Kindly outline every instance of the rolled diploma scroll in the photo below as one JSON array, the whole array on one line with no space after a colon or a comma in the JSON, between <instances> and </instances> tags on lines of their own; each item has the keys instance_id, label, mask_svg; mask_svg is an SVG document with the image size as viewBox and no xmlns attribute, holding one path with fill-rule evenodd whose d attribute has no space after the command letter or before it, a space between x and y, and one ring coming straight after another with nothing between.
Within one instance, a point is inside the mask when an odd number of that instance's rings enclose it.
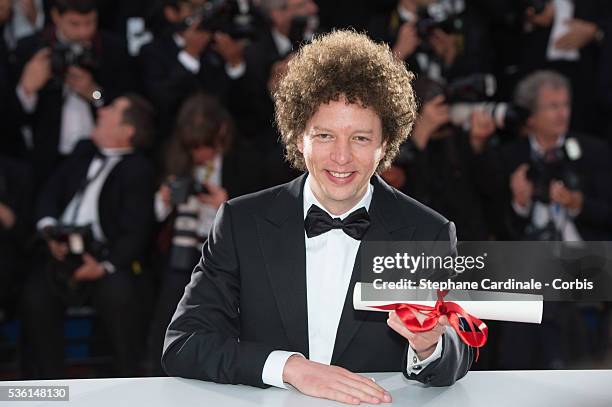
<instances>
[{"instance_id":1,"label":"rolled diploma scroll","mask_svg":"<svg viewBox=\"0 0 612 407\"><path fill-rule=\"evenodd\" d=\"M445 302L455 302L468 313L480 319L513 322L532 323L541 324L543 305L543 297L539 295L469 290L451 290L444 299ZM399 303L404 303L435 306L437 300L416 300L404 301L400 300L368 301L362 300L362 285L367 286L371 284L357 282L353 294L353 304L355 310L389 312L371 307ZM496 300L491 300L492 296Z\"/></svg>"}]
</instances>

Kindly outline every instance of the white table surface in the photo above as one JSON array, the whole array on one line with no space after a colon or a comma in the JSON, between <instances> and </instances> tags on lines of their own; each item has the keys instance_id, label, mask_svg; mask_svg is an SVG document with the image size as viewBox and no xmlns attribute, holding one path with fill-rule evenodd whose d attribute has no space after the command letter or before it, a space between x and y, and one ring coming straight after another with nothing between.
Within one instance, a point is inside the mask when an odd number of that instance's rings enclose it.
<instances>
[{"instance_id":1,"label":"white table surface","mask_svg":"<svg viewBox=\"0 0 612 407\"><path fill-rule=\"evenodd\" d=\"M393 398L392 405L413 406L457 406L492 407L507 406L518 407L533 406L612 407L612 370L584 370L580 371L515 371L471 372L453 386L442 388L426 387L416 382L405 380L401 374L390 373L364 374L376 379L378 383L390 392ZM272 388L264 390L247 386L223 385L194 380L174 378L128 378L124 379L89 379L42 381L0 382L0 386L17 385L69 385L70 402L55 401L37 402L0 402L0 406L9 405L18 407L35 406L67 406L76 407L121 406L165 407L169 406L240 407L268 406L272 407L339 406L343 404L304 396L297 391Z\"/></svg>"}]
</instances>

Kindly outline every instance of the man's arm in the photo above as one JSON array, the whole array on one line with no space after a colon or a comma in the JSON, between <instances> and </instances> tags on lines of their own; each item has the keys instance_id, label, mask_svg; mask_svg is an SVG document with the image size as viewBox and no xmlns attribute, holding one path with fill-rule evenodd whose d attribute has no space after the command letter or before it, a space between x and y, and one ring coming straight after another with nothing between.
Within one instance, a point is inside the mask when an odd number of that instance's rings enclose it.
<instances>
[{"instance_id":1,"label":"man's arm","mask_svg":"<svg viewBox=\"0 0 612 407\"><path fill-rule=\"evenodd\" d=\"M218 210L214 226L203 248L203 256L196 268L167 330L162 359L162 364L168 375L212 381L220 383L245 384L263 388L267 387L262 380L262 370L268 355L275 349L269 345L240 340L239 304L240 288L239 267L234 240L231 210L231 205L224 203Z\"/></svg>"},{"instance_id":2,"label":"man's arm","mask_svg":"<svg viewBox=\"0 0 612 407\"><path fill-rule=\"evenodd\" d=\"M407 345L407 350L404 354L404 361L402 365L404 367L403 374L409 379L433 386L449 386L467 374L472 364L473 353L473 349L462 342L457 334L452 327L447 325L438 327L444 333L441 335L442 345L442 352L438 359L432 361L418 373L414 372L408 372L407 367L412 364L407 360L409 353L409 345ZM441 229L437 235L435 241L444 242L448 241L448 253L451 255L457 255L457 246L456 230L453 222L447 222ZM414 345L419 342L412 336L419 335L423 336L431 333L427 332L411 335L410 343Z\"/></svg>"}]
</instances>

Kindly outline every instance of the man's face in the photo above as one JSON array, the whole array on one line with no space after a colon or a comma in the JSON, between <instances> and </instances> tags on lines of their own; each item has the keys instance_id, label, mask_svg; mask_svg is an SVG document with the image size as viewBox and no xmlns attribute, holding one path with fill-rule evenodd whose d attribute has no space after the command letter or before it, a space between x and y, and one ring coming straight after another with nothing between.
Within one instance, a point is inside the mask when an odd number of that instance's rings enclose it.
<instances>
[{"instance_id":1,"label":"man's face","mask_svg":"<svg viewBox=\"0 0 612 407\"><path fill-rule=\"evenodd\" d=\"M271 16L276 26L281 32L289 29L293 18L302 16L313 17L318 15L318 7L313 0L288 0L285 7L277 9L271 10Z\"/></svg>"},{"instance_id":2,"label":"man's face","mask_svg":"<svg viewBox=\"0 0 612 407\"><path fill-rule=\"evenodd\" d=\"M569 92L564 88L555 88L548 86L542 86L538 93L538 101L535 112L531 115L527 122L529 129L533 134L548 138L557 138L564 134L568 131L571 112Z\"/></svg>"},{"instance_id":3,"label":"man's face","mask_svg":"<svg viewBox=\"0 0 612 407\"><path fill-rule=\"evenodd\" d=\"M125 110L131 105L129 101L126 97L121 97L116 99L113 103L98 110L98 114L96 126L92 133L92 139L97 146L103 148L117 148L128 147L130 144L130 140L133 134L133 129L131 125L124 123L123 119Z\"/></svg>"},{"instance_id":4,"label":"man's face","mask_svg":"<svg viewBox=\"0 0 612 407\"><path fill-rule=\"evenodd\" d=\"M218 149L208 146L198 146L191 149L192 159L195 165L204 165L214 159L218 152Z\"/></svg>"},{"instance_id":5,"label":"man's face","mask_svg":"<svg viewBox=\"0 0 612 407\"><path fill-rule=\"evenodd\" d=\"M52 12L52 16L54 23L65 39L71 42L76 42L87 45L90 45L97 30L97 12L93 11L83 14L73 11L67 11L61 14L54 9Z\"/></svg>"},{"instance_id":6,"label":"man's face","mask_svg":"<svg viewBox=\"0 0 612 407\"><path fill-rule=\"evenodd\" d=\"M12 3L11 0L0 0L0 24L3 24L7 22L11 16L12 7Z\"/></svg>"},{"instance_id":7,"label":"man's face","mask_svg":"<svg viewBox=\"0 0 612 407\"><path fill-rule=\"evenodd\" d=\"M313 193L325 208L332 213L338 215L350 210L364 196L371 178L384 154L385 146L382 142L382 124L379 116L370 108L364 108L356 104L347 104L344 98L321 105L307 123L302 139L298 143L299 151L303 154L306 166L311 176Z\"/></svg>"}]
</instances>

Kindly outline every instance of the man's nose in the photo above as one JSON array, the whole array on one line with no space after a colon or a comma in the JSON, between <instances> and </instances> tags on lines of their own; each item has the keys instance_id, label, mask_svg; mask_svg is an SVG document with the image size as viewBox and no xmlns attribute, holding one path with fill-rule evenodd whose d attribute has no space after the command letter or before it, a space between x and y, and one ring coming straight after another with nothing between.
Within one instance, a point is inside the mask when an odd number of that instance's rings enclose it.
<instances>
[{"instance_id":1,"label":"man's nose","mask_svg":"<svg viewBox=\"0 0 612 407\"><path fill-rule=\"evenodd\" d=\"M349 163L352 159L352 153L350 144L348 140L338 140L334 143L331 155L331 159L338 164L343 165Z\"/></svg>"}]
</instances>

